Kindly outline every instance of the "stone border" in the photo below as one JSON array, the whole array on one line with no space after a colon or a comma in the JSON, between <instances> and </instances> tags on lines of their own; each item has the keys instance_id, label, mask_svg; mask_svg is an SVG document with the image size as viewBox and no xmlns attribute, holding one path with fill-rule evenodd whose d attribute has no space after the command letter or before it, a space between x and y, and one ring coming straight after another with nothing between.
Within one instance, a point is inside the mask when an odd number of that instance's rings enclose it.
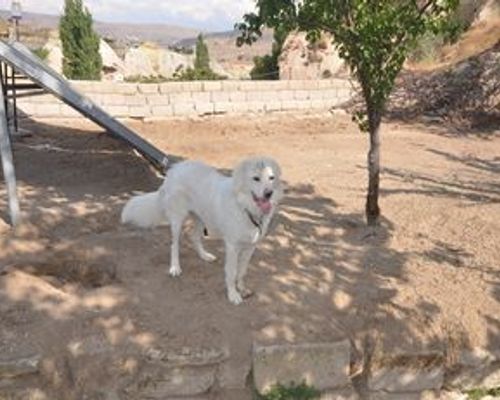
<instances>
[{"instance_id":1,"label":"stone border","mask_svg":"<svg viewBox=\"0 0 500 400\"><path fill-rule=\"evenodd\" d=\"M254 389L263 394L278 382L284 385L305 382L323 391L320 400L358 400L368 398L374 400L464 400L467 396L461 392L475 388L492 389L500 386L500 354L478 349L461 352L451 365L442 352L433 351L411 352L399 352L373 361L365 362L365 370L359 374L353 373L353 349L348 339L336 342L254 346L252 364L235 369L228 348L215 348L199 349L183 348L176 352L170 352L157 348L152 348L141 354L130 355L139 367L135 376L125 387L113 388L110 399L119 400L123 390L131 396L154 398L191 398L204 399L207 394L228 391L248 391ZM0 360L0 397L10 395L14 396L27 391L35 393L40 400L47 400L40 388L53 381L62 373L78 374L78 366L90 358L108 358L113 350L110 346L94 346L92 339L76 353L67 354L63 361L36 355L32 357L7 360ZM247 380L248 375L253 377L253 382ZM63 373L61 368L70 368Z\"/></svg>"},{"instance_id":2,"label":"stone border","mask_svg":"<svg viewBox=\"0 0 500 400\"><path fill-rule=\"evenodd\" d=\"M352 98L355 91L351 81L342 79L326 80L286 81L212 81L170 82L158 84L145 84L81 81L72 81L71 84L114 117L121 118L168 118L174 116L189 116L234 113L251 113L302 110L325 110L339 106ZM37 118L65 118L80 117L80 114L50 94L42 94L18 98L18 106L26 116Z\"/></svg>"}]
</instances>

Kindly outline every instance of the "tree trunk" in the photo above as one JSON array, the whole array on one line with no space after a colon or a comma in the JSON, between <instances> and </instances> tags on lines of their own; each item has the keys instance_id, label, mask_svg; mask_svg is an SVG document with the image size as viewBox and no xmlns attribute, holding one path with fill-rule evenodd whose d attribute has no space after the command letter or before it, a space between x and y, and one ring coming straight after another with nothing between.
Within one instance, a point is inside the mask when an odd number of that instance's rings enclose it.
<instances>
[{"instance_id":1,"label":"tree trunk","mask_svg":"<svg viewBox=\"0 0 500 400\"><path fill-rule=\"evenodd\" d=\"M369 124L370 146L368 154L368 190L366 204L366 215L368 226L375 226L379 224L380 210L378 205L379 187L380 157L380 128L381 118L377 112L373 112L368 114Z\"/></svg>"}]
</instances>

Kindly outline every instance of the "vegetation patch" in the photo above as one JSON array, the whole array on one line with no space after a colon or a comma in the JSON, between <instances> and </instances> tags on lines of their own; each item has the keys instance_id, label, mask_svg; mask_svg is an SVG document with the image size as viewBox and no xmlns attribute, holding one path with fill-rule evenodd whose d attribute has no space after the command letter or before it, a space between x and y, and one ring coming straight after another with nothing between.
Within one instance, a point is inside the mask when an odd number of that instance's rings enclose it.
<instances>
[{"instance_id":1,"label":"vegetation patch","mask_svg":"<svg viewBox=\"0 0 500 400\"><path fill-rule=\"evenodd\" d=\"M310 400L319 399L320 391L311 386L307 385L306 383L296 384L292 382L289 386L285 386L281 384L278 384L272 387L268 393L264 395L257 395L256 400Z\"/></svg>"}]
</instances>

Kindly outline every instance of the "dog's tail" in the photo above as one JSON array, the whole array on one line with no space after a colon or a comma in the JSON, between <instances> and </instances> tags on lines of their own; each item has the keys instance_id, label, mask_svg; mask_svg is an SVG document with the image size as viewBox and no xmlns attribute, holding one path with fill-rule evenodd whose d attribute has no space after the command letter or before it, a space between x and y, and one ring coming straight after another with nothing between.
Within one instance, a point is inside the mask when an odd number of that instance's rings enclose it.
<instances>
[{"instance_id":1,"label":"dog's tail","mask_svg":"<svg viewBox=\"0 0 500 400\"><path fill-rule=\"evenodd\" d=\"M121 223L130 223L139 227L146 228L167 224L168 222L161 203L160 189L158 191L132 197L126 204L123 209L121 215Z\"/></svg>"}]
</instances>

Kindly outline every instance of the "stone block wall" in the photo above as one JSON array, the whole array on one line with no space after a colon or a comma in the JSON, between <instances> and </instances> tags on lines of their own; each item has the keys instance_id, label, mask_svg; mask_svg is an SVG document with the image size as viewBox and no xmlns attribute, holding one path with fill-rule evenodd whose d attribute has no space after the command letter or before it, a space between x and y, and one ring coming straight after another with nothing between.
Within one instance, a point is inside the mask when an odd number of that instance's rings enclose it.
<instances>
[{"instance_id":1,"label":"stone block wall","mask_svg":"<svg viewBox=\"0 0 500 400\"><path fill-rule=\"evenodd\" d=\"M229 113L248 113L302 110L325 110L338 106L351 99L355 91L351 81L340 79L305 81L214 81L170 82L158 84L148 84L78 81L70 82L74 87L114 117L123 118L166 118L176 116L190 116ZM79 117L79 113L50 94L44 94L18 98L18 106L26 116L38 118Z\"/></svg>"}]
</instances>

